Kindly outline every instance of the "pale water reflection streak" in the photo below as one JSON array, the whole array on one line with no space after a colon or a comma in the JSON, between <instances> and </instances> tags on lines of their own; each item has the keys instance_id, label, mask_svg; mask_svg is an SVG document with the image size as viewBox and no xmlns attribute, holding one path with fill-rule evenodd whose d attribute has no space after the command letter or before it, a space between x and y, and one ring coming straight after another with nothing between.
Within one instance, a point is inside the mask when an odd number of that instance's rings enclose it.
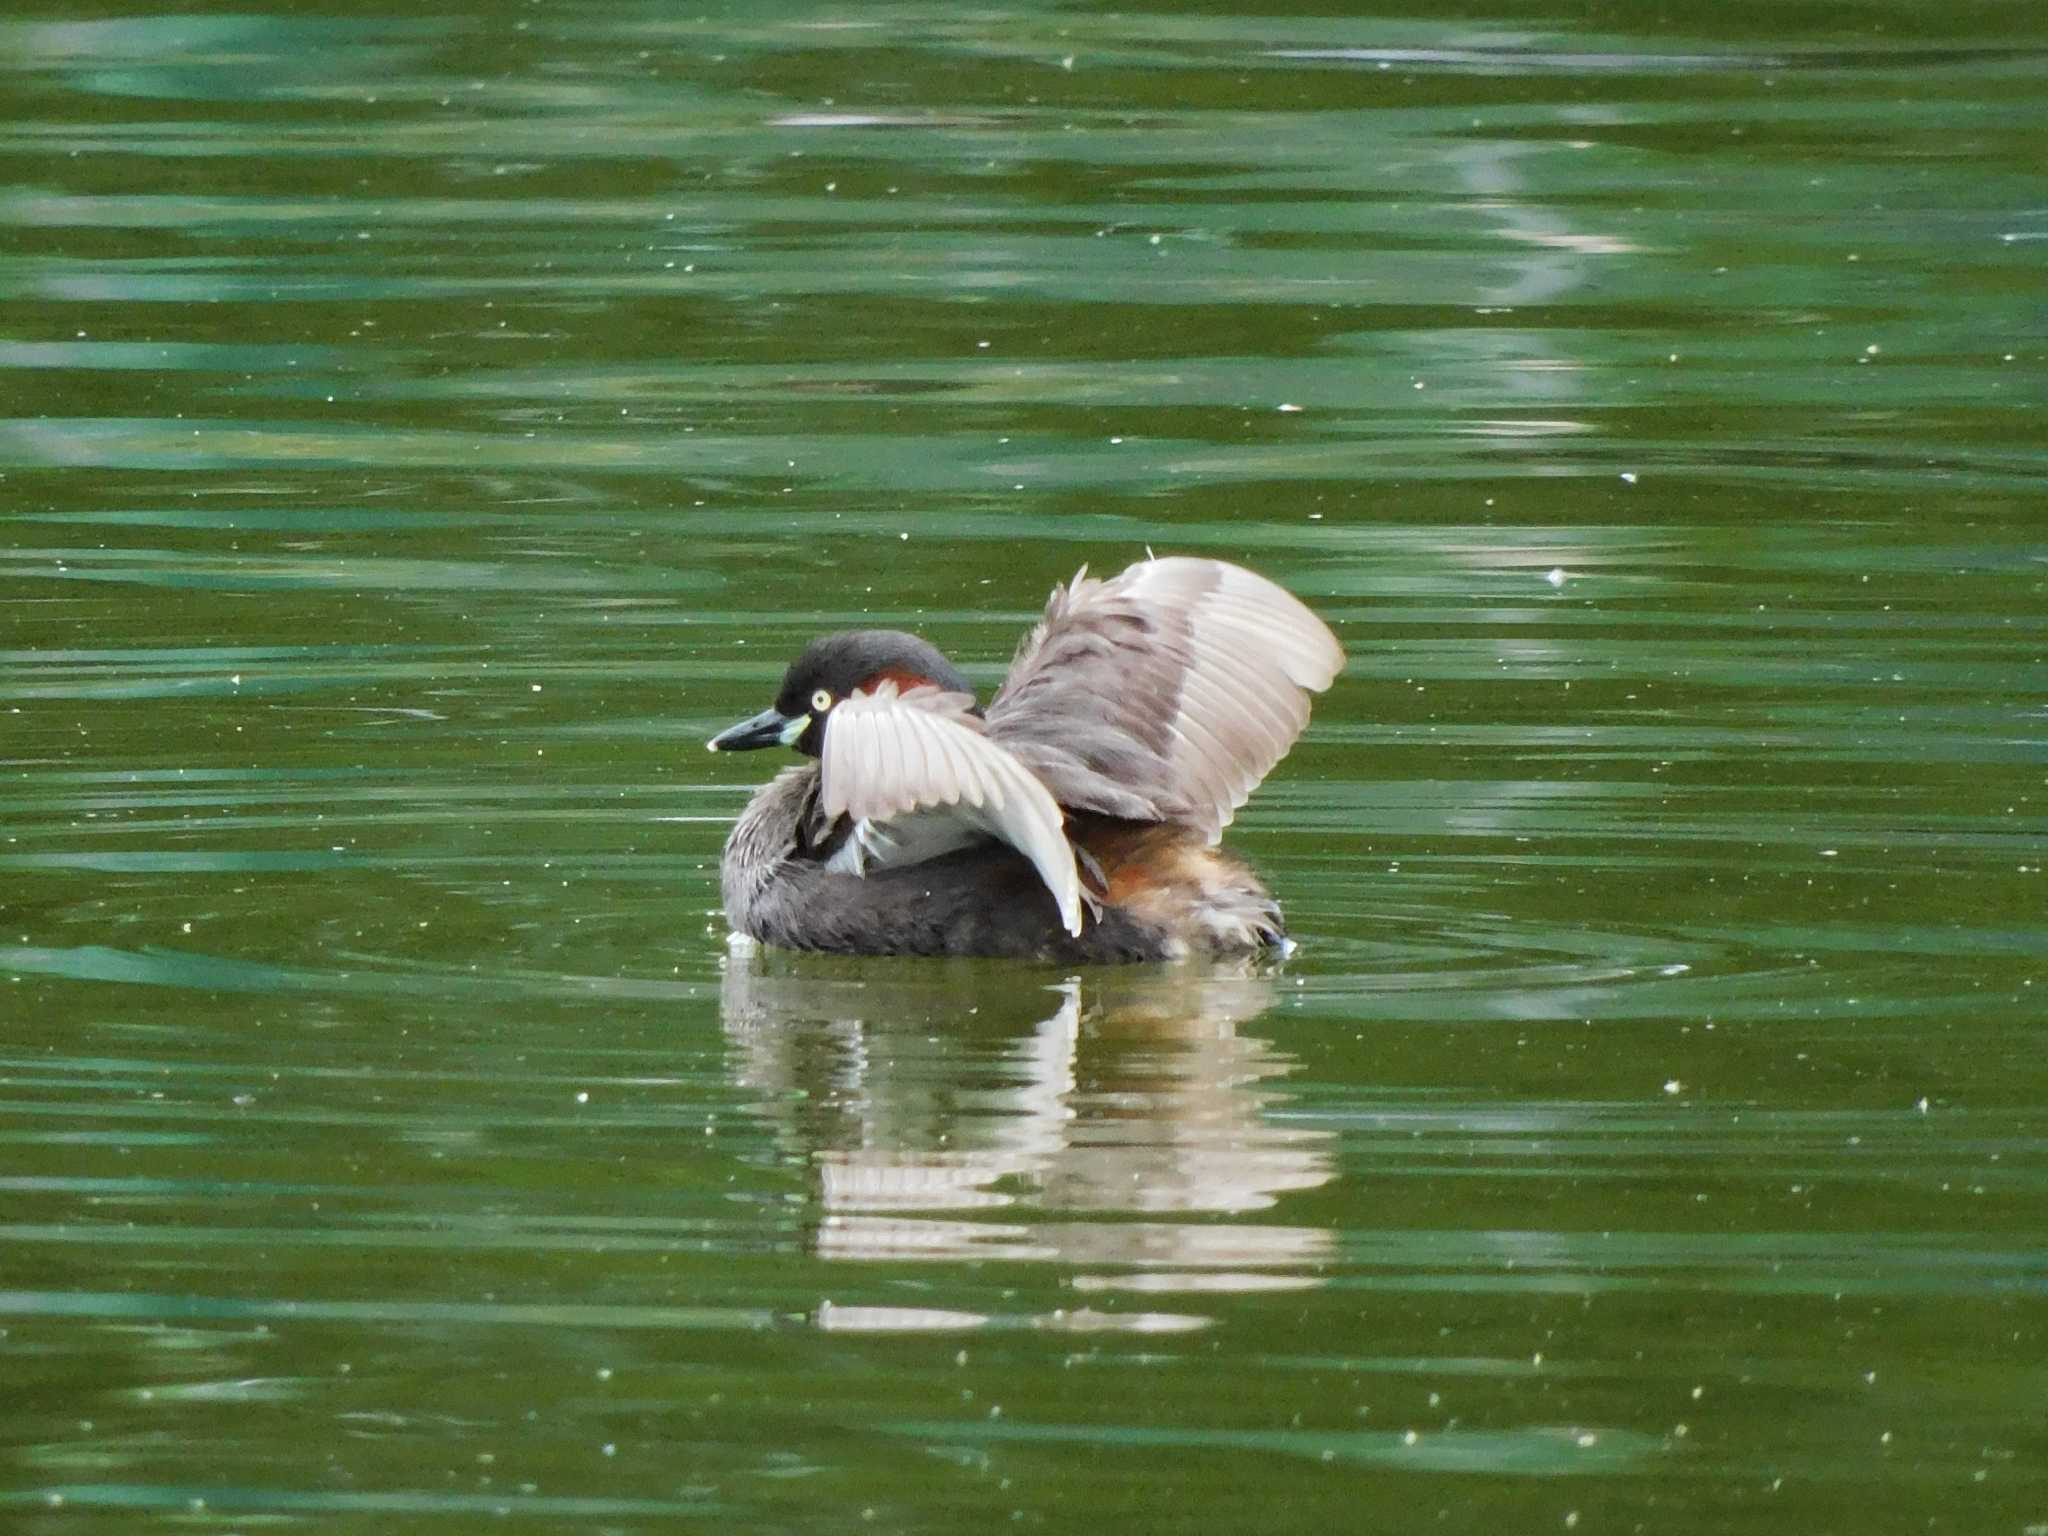
<instances>
[{"instance_id":1,"label":"pale water reflection streak","mask_svg":"<svg viewBox=\"0 0 2048 1536\"><path fill-rule=\"evenodd\" d=\"M777 956L740 941L726 963L721 1004L726 1031L739 1050L740 1083L758 1092L787 1152L814 1170L818 1208L812 1248L824 1260L920 1261L1021 1260L1053 1264L1079 1296L1114 1290L1193 1293L1314 1286L1335 1245L1329 1231L1253 1220L1293 1191L1317 1188L1334 1176L1329 1133L1273 1124L1293 1062L1247 1030L1272 1003L1278 980L1250 969L1144 968L1009 985L983 967L864 964ZM1201 1326L1202 1314L1111 1314L1062 1308L1041 1326L1150 1329ZM867 1307L820 1312L832 1327L917 1327L924 1312ZM938 1313L945 1326L960 1326L962 1313Z\"/></svg>"}]
</instances>

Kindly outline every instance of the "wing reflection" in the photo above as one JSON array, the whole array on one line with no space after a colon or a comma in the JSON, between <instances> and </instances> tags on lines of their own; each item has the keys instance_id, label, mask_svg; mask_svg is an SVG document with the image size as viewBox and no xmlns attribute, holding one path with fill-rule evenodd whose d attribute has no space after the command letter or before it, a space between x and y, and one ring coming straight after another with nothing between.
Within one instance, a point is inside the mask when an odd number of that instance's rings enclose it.
<instances>
[{"instance_id":1,"label":"wing reflection","mask_svg":"<svg viewBox=\"0 0 2048 1536\"><path fill-rule=\"evenodd\" d=\"M1219 970L1112 972L1052 983L997 964L911 965L750 951L728 958L722 1012L741 1083L758 1094L785 1147L813 1169L818 1256L846 1260L1035 1260L1076 1268L1076 1289L1203 1292L1313 1285L1332 1244L1327 1230L1255 1220L1216 1221L1269 1210L1284 1193L1317 1188L1332 1176L1328 1132L1273 1126L1266 1115L1294 1061L1265 1041L1239 1032L1273 1002L1271 978Z\"/></svg>"}]
</instances>

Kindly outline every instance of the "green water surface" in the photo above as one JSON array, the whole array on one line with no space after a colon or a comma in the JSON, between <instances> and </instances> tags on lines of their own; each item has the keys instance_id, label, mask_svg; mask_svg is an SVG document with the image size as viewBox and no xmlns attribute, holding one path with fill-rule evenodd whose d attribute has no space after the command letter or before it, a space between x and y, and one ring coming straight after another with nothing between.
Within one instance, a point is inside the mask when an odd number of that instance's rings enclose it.
<instances>
[{"instance_id":1,"label":"green water surface","mask_svg":"<svg viewBox=\"0 0 2048 1536\"><path fill-rule=\"evenodd\" d=\"M189 1531L1992 1532L2048 1530L2048 8L2015 4L1183 6L553 3L181 5L25 0L0 17L0 1528L31 1533ZM716 910L719 846L768 757L708 758L702 740L761 705L806 636L854 624L916 628L991 685L1053 582L1151 549L1242 560L1294 589L1339 630L1351 664L1231 835L1283 898L1300 950L1283 965L1081 971L739 953Z\"/></svg>"}]
</instances>

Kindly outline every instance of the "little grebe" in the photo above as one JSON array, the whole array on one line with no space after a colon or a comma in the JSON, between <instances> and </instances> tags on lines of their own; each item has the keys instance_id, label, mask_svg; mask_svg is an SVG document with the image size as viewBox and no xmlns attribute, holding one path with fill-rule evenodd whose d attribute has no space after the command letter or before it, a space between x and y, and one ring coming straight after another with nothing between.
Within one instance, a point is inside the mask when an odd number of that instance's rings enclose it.
<instances>
[{"instance_id":1,"label":"little grebe","mask_svg":"<svg viewBox=\"0 0 2048 1536\"><path fill-rule=\"evenodd\" d=\"M1223 827L1307 725L1310 694L1328 688L1345 658L1331 630L1283 588L1243 568L1203 558L1146 559L1107 581L1078 576L1056 590L985 712L966 678L931 644L901 631L849 631L814 640L788 669L773 706L711 740L713 752L787 745L813 761L787 769L756 792L726 843L721 871L725 910L734 929L771 945L846 953L1031 957L1067 963L1240 953L1285 942L1280 907L1246 865L1217 846Z\"/></svg>"}]
</instances>

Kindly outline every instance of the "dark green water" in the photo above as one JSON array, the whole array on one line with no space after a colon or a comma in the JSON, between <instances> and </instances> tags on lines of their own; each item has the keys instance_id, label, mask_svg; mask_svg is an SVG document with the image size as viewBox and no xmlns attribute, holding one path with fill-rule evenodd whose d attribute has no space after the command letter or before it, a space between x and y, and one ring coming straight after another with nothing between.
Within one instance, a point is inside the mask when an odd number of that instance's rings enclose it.
<instances>
[{"instance_id":1,"label":"dark green water","mask_svg":"<svg viewBox=\"0 0 2048 1536\"><path fill-rule=\"evenodd\" d=\"M0 1514L11 1530L1141 1531L2048 1532L2048 10L2014 4L1640 5L1247 15L1211 8L553 5L139 9L30 0L0 20ZM1086 973L731 955L716 907L716 852L763 760L707 758L702 739L762 703L803 637L852 622L917 627L991 682L1052 582L1156 547L1248 561L1334 622L1353 662L1232 835L1285 899L1301 951L1279 970Z\"/></svg>"}]
</instances>

